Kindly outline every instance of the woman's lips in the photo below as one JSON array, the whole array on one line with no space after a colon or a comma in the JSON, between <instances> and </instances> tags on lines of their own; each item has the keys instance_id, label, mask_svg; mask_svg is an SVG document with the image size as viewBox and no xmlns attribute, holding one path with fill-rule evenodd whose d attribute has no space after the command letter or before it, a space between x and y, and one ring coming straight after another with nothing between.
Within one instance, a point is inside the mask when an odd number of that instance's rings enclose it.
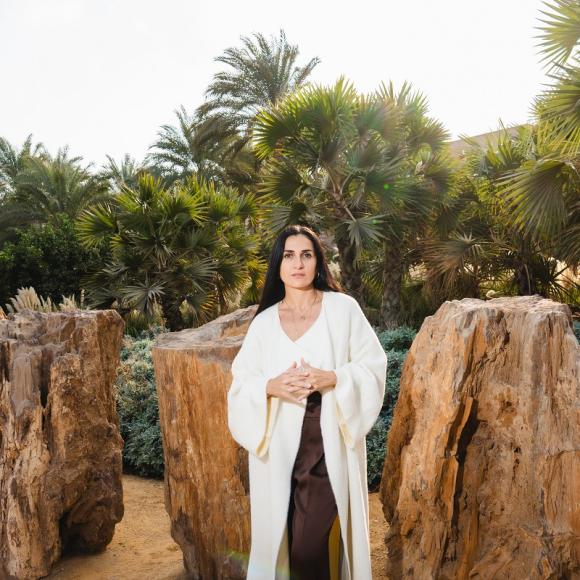
<instances>
[{"instance_id":1,"label":"woman's lips","mask_svg":"<svg viewBox=\"0 0 580 580\"><path fill-rule=\"evenodd\" d=\"M304 277L304 274L294 274L291 276L296 277Z\"/></svg>"}]
</instances>

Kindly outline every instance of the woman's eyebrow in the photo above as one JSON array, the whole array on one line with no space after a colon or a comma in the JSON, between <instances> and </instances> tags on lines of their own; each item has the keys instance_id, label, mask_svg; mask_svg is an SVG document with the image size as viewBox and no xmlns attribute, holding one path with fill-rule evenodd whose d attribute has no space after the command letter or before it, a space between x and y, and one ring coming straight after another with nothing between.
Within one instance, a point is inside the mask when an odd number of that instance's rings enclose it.
<instances>
[{"instance_id":1,"label":"woman's eyebrow","mask_svg":"<svg viewBox=\"0 0 580 580\"><path fill-rule=\"evenodd\" d=\"M295 253L294 250L284 250L284 253ZM308 249L304 249L306 250L302 250L301 253L308 252L312 252L312 250Z\"/></svg>"}]
</instances>

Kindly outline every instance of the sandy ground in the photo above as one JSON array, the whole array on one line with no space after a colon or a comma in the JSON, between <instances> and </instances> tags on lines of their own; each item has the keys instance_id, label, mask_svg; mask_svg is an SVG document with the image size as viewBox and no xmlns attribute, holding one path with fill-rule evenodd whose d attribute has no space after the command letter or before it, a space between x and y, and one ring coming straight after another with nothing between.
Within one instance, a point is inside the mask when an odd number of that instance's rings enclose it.
<instances>
[{"instance_id":1,"label":"sandy ground","mask_svg":"<svg viewBox=\"0 0 580 580\"><path fill-rule=\"evenodd\" d=\"M52 580L141 580L145 577L149 580L184 580L188 578L182 563L181 551L170 535L170 521L164 507L163 482L124 474L123 483L125 512L122 521L116 526L114 538L105 551L99 554L87 556L66 556L54 566L52 573L46 577ZM384 572L385 560L384 538L386 527L378 494L374 493L369 495L372 557L373 563L373 580L382 580L387 578Z\"/></svg>"}]
</instances>

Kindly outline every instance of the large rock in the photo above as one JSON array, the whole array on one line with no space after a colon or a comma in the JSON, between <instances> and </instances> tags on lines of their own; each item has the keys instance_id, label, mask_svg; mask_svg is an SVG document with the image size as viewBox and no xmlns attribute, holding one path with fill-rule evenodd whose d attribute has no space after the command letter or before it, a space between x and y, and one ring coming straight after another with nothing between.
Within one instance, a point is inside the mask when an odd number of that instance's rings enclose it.
<instances>
[{"instance_id":1,"label":"large rock","mask_svg":"<svg viewBox=\"0 0 580 580\"><path fill-rule=\"evenodd\" d=\"M115 311L81 311L50 313L24 311L0 320L0 577L23 579L45 576L64 550L99 551L112 540L115 525L123 516L121 477L123 443L119 433L113 388L123 331L123 321Z\"/></svg>"},{"instance_id":2,"label":"large rock","mask_svg":"<svg viewBox=\"0 0 580 580\"><path fill-rule=\"evenodd\" d=\"M171 534L182 550L186 569L194 579L226 579L245 578L245 568L250 542L249 482L246 452L234 442L227 427L227 394L231 381L231 362L238 351L256 306L252 306L221 317L199 328L160 335L152 351L158 394L165 463L165 503L171 522Z\"/></svg>"},{"instance_id":3,"label":"large rock","mask_svg":"<svg viewBox=\"0 0 580 580\"><path fill-rule=\"evenodd\" d=\"M580 579L580 348L572 332L570 311L566 306L535 296L484 301L469 299L445 303L435 315L427 318L411 347L403 371L400 394L389 436L381 492L385 515L390 527L386 540L390 578L439 579Z\"/></svg>"}]
</instances>

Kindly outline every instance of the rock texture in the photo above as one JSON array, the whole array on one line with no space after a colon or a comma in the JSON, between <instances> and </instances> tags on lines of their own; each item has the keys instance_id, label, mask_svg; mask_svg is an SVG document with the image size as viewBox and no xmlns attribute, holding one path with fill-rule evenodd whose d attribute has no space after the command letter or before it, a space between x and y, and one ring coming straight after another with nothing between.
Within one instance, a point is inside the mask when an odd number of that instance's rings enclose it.
<instances>
[{"instance_id":1,"label":"rock texture","mask_svg":"<svg viewBox=\"0 0 580 580\"><path fill-rule=\"evenodd\" d=\"M534 296L483 301L472 299L444 303L435 315L426 319L409 352L402 374L401 389L388 440L381 492L385 516L390 527L386 537L389 577L421 579L580 579L580 348L572 332L570 310L564 305Z\"/></svg>"},{"instance_id":2,"label":"rock texture","mask_svg":"<svg viewBox=\"0 0 580 580\"><path fill-rule=\"evenodd\" d=\"M199 328L160 335L152 352L158 393L165 462L165 502L172 524L172 536L182 549L186 570L195 579L226 579L244 578L250 542L249 480L246 451L238 446L232 438L227 427L227 394L231 381L231 362L238 351L256 306L252 306L221 317Z\"/></svg>"},{"instance_id":3,"label":"rock texture","mask_svg":"<svg viewBox=\"0 0 580 580\"><path fill-rule=\"evenodd\" d=\"M65 550L97 551L103 549L112 539L115 524L123 515L121 479L123 443L119 433L113 388L123 332L123 321L115 311L79 311L52 313L25 311L0 319L0 578L21 579L44 577Z\"/></svg>"}]
</instances>

